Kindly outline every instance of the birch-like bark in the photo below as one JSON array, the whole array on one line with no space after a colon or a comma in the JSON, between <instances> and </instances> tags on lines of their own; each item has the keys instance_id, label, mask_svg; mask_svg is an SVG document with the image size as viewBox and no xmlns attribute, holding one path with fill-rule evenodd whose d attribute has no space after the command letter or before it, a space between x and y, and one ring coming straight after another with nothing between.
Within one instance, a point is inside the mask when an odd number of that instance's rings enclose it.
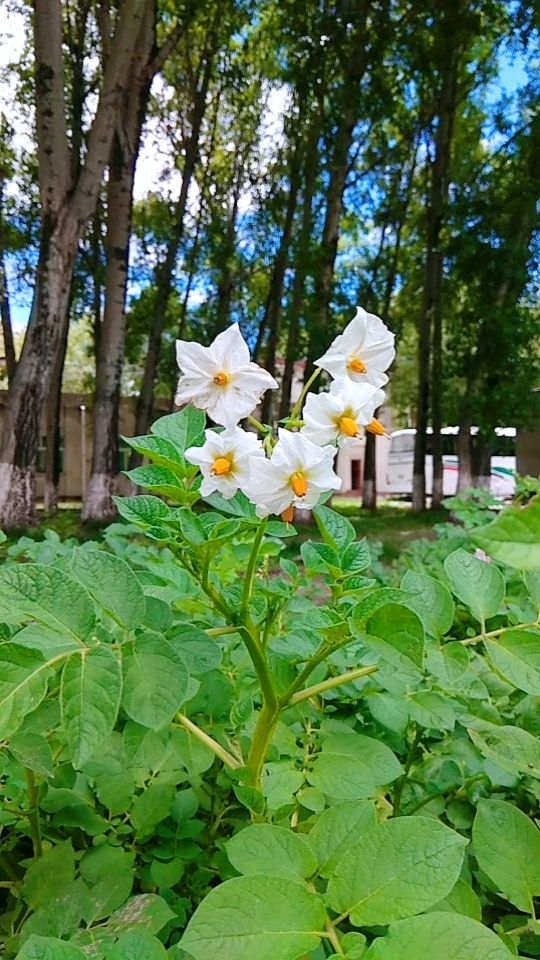
<instances>
[{"instance_id":1,"label":"birch-like bark","mask_svg":"<svg viewBox=\"0 0 540 960\"><path fill-rule=\"evenodd\" d=\"M8 396L0 454L0 522L7 528L27 525L35 521L35 472L38 440L45 402L68 320L69 293L78 243L85 225L94 210L103 173L109 158L112 139L142 16L149 0L126 0L122 5L103 80L96 113L90 131L85 162L75 183L71 182L71 159L66 130L62 49L61 0L35 0L34 33L35 59L35 87L41 208L41 238L32 312L21 355Z\"/></svg>"},{"instance_id":2,"label":"birch-like bark","mask_svg":"<svg viewBox=\"0 0 540 960\"><path fill-rule=\"evenodd\" d=\"M152 76L149 66L155 55L155 36L156 16L155 3L148 7L139 33L128 84L125 93L122 116L113 140L107 195L107 229L105 241L106 264L104 313L99 332L93 414L93 441L91 474L82 509L82 518L105 521L114 518L116 509L112 498L117 491L118 470L119 408L125 335L125 308L127 287L133 187L142 126L152 80Z\"/></svg>"}]
</instances>

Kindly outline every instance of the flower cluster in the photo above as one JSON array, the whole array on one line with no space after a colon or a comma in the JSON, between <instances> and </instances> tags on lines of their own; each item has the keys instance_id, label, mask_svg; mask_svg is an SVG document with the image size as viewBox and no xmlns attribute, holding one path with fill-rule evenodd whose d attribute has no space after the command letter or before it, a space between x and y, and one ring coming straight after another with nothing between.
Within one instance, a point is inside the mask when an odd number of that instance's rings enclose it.
<instances>
[{"instance_id":1,"label":"flower cluster","mask_svg":"<svg viewBox=\"0 0 540 960\"><path fill-rule=\"evenodd\" d=\"M237 426L240 420L251 415L265 391L279 386L270 374L250 360L249 349L236 323L217 336L209 347L186 341L177 341L177 360L181 372L176 399L178 405L191 403L205 412L225 430L206 429L204 445L186 450L187 461L200 467L202 475L201 494L206 497L216 491L229 500L239 489L255 504L258 516L277 514L292 521L294 506L310 510L327 491L340 489L341 483L333 468L337 447L353 442L365 430L381 435L385 430L374 414L384 400L383 386L389 380L385 372L394 359L394 337L381 319L358 307L357 314L315 365L333 378L329 391L306 394L301 421L291 420L291 427L301 426L300 430L279 428L277 442L267 433L264 444L255 434Z\"/></svg>"}]
</instances>

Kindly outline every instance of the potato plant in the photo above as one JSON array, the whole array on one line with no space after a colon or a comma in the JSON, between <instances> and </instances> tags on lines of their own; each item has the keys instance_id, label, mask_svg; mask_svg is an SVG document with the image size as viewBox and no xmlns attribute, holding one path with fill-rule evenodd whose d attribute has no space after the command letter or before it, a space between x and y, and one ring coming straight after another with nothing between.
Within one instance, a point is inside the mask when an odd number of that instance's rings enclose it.
<instances>
[{"instance_id":1,"label":"potato plant","mask_svg":"<svg viewBox=\"0 0 540 960\"><path fill-rule=\"evenodd\" d=\"M259 484L254 503L243 491L204 492L204 447L210 443L214 465L228 456L205 431L205 414L191 405L154 423L151 435L129 441L148 461L132 478L149 493L117 501L123 522L108 527L102 543L64 544L54 538L10 550L0 572L0 875L2 956L19 960L309 960L343 957L353 960L499 960L540 956L540 927L534 907L540 892L540 835L535 821L540 795L540 502L509 508L487 524L452 535L403 555L403 578L372 576L370 548L346 519L319 500L313 511L320 538L303 541L299 553L285 549L296 530L287 519L256 515L265 489ZM301 497L311 475L296 466L294 496ZM277 449L263 427L265 453Z\"/></svg>"}]
</instances>

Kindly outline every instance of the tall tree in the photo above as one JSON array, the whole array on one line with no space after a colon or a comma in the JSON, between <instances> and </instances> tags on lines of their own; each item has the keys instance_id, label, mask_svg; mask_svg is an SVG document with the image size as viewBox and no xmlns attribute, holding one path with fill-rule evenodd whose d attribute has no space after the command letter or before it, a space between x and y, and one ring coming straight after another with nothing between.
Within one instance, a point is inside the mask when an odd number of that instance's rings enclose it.
<instances>
[{"instance_id":1,"label":"tall tree","mask_svg":"<svg viewBox=\"0 0 540 960\"><path fill-rule=\"evenodd\" d=\"M370 0L341 0L337 22L339 34L336 38L339 52L339 69L343 71L334 90L329 95L332 124L328 139L329 149L324 221L316 267L314 300L316 305L311 318L311 322L306 373L310 372L313 362L322 351L327 337L328 319L344 194L346 179L350 164L350 154L355 128L359 120L360 102L360 85L368 63L369 39L373 26L367 29L368 15L383 12L388 15L388 6L384 1L379 5Z\"/></svg>"},{"instance_id":2,"label":"tall tree","mask_svg":"<svg viewBox=\"0 0 540 960\"><path fill-rule=\"evenodd\" d=\"M0 451L0 519L5 527L26 525L34 521L36 459L41 418L66 324L71 279L79 240L95 206L103 172L109 160L110 149L135 44L148 0L125 0L119 13L101 86L98 104L89 135L85 161L74 183L72 176L71 147L67 132L62 43L62 6L60 0L35 0L34 25L35 96L41 206L41 236L32 312L19 362L9 392Z\"/></svg>"},{"instance_id":3,"label":"tall tree","mask_svg":"<svg viewBox=\"0 0 540 960\"><path fill-rule=\"evenodd\" d=\"M183 24L179 23L171 32L160 49L156 50L156 0L149 6L143 19L133 58L120 121L114 135L110 162L107 195L107 227L105 241L106 258L104 314L99 330L96 360L96 384L93 413L93 446L91 475L82 509L82 518L105 520L115 515L115 509L112 497L116 491L118 472L118 429L120 392L125 333L125 315L134 177L143 123L152 81L179 39Z\"/></svg>"}]
</instances>

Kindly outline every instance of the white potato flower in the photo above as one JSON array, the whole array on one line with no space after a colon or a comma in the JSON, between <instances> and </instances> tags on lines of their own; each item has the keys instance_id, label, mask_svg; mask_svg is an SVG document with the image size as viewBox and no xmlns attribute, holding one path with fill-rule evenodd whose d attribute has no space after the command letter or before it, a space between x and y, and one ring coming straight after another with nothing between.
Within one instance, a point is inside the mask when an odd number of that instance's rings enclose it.
<instances>
[{"instance_id":1,"label":"white potato flower","mask_svg":"<svg viewBox=\"0 0 540 960\"><path fill-rule=\"evenodd\" d=\"M206 412L217 423L227 427L234 427L239 420L251 414L268 388L277 388L277 382L269 373L250 360L249 349L239 329L238 324L234 324L217 336L209 347L193 342L176 340L177 362L181 372L175 403L179 405L190 403Z\"/></svg>"},{"instance_id":2,"label":"white potato flower","mask_svg":"<svg viewBox=\"0 0 540 960\"><path fill-rule=\"evenodd\" d=\"M311 509L316 505L321 495L327 491L340 489L342 482L333 469L335 448L318 446L300 433L294 433L285 429L278 429L278 441L269 460L251 462L251 473L246 494L256 506L258 516L273 514L281 515L283 520L292 521L294 506L304 509Z\"/></svg>"},{"instance_id":3,"label":"white potato flower","mask_svg":"<svg viewBox=\"0 0 540 960\"><path fill-rule=\"evenodd\" d=\"M335 379L350 379L356 382L366 381L376 387L382 387L389 381L385 373L395 357L394 336L380 318L359 307L355 316L342 333L336 337L327 351L322 357L315 361L315 365L324 369Z\"/></svg>"},{"instance_id":4,"label":"white potato flower","mask_svg":"<svg viewBox=\"0 0 540 960\"><path fill-rule=\"evenodd\" d=\"M351 443L360 436L362 427L367 429L374 420L374 412L384 401L384 392L370 383L354 383L349 380L334 380L329 391L317 394L309 393L303 410L304 425L301 432L311 441L321 446L337 442L340 447Z\"/></svg>"},{"instance_id":5,"label":"white potato flower","mask_svg":"<svg viewBox=\"0 0 540 960\"><path fill-rule=\"evenodd\" d=\"M185 451L185 458L191 463L200 467L203 478L200 490L204 497L218 491L226 500L232 498L239 489L245 492L247 488L252 460L265 460L265 455L261 443L254 433L245 431L238 427L233 427L218 433L210 428L205 431L206 442L200 447L192 447Z\"/></svg>"}]
</instances>

